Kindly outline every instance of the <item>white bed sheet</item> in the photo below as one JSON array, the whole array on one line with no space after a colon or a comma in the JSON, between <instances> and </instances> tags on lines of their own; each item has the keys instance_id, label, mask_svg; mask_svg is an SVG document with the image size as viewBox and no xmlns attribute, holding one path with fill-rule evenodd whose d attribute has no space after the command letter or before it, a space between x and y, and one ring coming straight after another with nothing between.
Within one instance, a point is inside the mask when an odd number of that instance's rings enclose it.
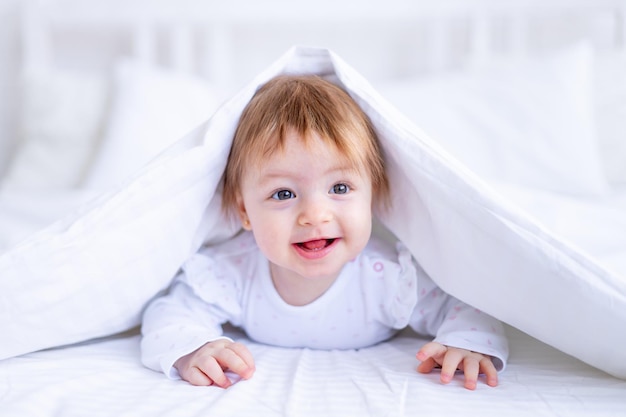
<instances>
[{"instance_id":1,"label":"white bed sheet","mask_svg":"<svg viewBox=\"0 0 626 417\"><path fill-rule=\"evenodd\" d=\"M238 382L227 390L214 387L194 387L183 381L172 381L142 366L139 357L139 335L131 334L75 346L32 353L0 362L0 416L91 416L187 416L369 416L508 416L617 416L626 414L626 382L610 376L546 345L508 326L512 349L509 365L500 376L500 385L494 389L480 383L476 391L464 390L460 376L447 387L439 383L437 373L423 375L416 372L415 351L427 340L405 332L390 341L366 349L343 351L323 351L277 348L251 342L235 331L233 335L247 344L256 358L257 372L251 380Z\"/></svg>"}]
</instances>

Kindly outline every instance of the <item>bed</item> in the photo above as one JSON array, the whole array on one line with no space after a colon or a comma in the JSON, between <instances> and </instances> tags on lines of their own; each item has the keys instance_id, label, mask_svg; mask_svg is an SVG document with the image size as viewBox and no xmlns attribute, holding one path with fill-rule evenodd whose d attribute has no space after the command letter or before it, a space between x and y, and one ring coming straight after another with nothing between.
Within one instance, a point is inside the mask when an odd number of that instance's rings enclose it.
<instances>
[{"instance_id":1,"label":"bed","mask_svg":"<svg viewBox=\"0 0 626 417\"><path fill-rule=\"evenodd\" d=\"M626 4L622 1L514 1L445 1L429 5L405 1L354 3L319 3L289 7L278 2L262 5L242 0L224 5L201 2L122 2L56 0L16 2L11 10L19 20L19 57L15 74L17 129L3 136L5 155L0 193L0 276L3 293L0 305L3 336L0 366L0 416L158 415L358 415L497 415L614 416L626 414L626 363L623 354L626 302L626 115ZM547 262L525 279L542 285L504 303L476 298L466 287L457 291L469 300L481 303L506 323L511 349L509 362L496 389L481 383L474 393L463 389L460 377L442 387L437 374L417 375L415 352L427 340L406 330L390 341L365 349L342 351L279 348L254 343L234 327L226 331L249 346L257 361L256 376L226 389L193 387L142 367L139 354L139 314L146 296L163 288L146 278L128 286L148 286L137 300L124 291L113 294L96 279L90 281L106 300L129 297L112 306L118 321L105 317L94 298L56 307L68 318L63 324L47 322L37 309L71 286L61 280L31 295L6 291L20 287L6 281L25 278L52 264L69 273L83 261L60 250L45 257L50 242L68 244L70 233L82 238L80 250L91 256L95 247L80 231L95 227L97 216L119 213L123 202L139 211L145 204L134 197L150 190L152 175L172 185L184 175L166 169L196 160L175 158L205 129L212 130L243 102L258 76L292 61L281 55L295 43L328 47L355 70L336 64L350 89L401 130L427 136L423 161L446 162L435 167L454 189L434 188L433 202L456 201L464 209L442 215L441 223L492 225L485 236L513 232L519 240L505 240L516 249L494 247L485 253L485 262L506 271L508 263L496 258L524 252ZM571 329L564 311L569 298L588 294L607 302L581 306L572 326L586 324L585 332ZM453 257L438 279L456 292ZM110 245L122 245L133 238L133 224L111 239ZM179 205L211 206L210 200L198 202L181 192ZM29 315L19 315L6 294L19 298ZM19 341L12 335L26 335L10 323L39 332ZM478 205L482 217L445 217L474 210ZM441 238L442 247L466 251L466 240L455 246ZM22 254L41 254L42 258L30 258L15 269ZM404 157L391 140L388 150L398 160ZM425 265L437 270L434 254L424 257ZM201 155L206 160L221 149L216 145ZM387 224L399 237L404 231L391 220ZM161 236L175 241L177 231L165 230ZM416 169L395 175L418 176L424 173ZM220 229L206 220L204 230ZM467 259L458 264L480 268Z\"/></svg>"}]
</instances>

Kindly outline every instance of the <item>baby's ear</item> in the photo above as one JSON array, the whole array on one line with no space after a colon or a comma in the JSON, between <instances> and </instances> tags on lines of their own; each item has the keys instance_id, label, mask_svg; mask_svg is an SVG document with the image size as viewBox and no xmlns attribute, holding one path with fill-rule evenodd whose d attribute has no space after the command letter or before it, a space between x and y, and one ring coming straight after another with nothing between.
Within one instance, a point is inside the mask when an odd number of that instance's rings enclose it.
<instances>
[{"instance_id":1,"label":"baby's ear","mask_svg":"<svg viewBox=\"0 0 626 417\"><path fill-rule=\"evenodd\" d=\"M246 230L250 231L252 229L243 200L240 195L238 195L236 201L237 208L237 212L241 221L242 225L242 227Z\"/></svg>"}]
</instances>

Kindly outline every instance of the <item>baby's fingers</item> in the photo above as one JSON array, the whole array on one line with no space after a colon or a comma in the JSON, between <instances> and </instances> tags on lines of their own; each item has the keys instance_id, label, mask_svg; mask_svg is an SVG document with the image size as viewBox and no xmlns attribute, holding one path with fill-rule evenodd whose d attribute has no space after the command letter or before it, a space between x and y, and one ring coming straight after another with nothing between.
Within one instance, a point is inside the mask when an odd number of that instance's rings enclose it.
<instances>
[{"instance_id":1,"label":"baby's fingers","mask_svg":"<svg viewBox=\"0 0 626 417\"><path fill-rule=\"evenodd\" d=\"M449 347L436 342L430 342L423 346L417 354L417 359L423 362L418 367L418 371L424 373L428 373L438 365L441 366L440 381L445 384L451 382L457 370L463 371L465 380L464 383L465 388L472 390L476 389L478 377L481 373L485 375L487 384L492 387L498 384L497 370L492 360L489 356L459 348Z\"/></svg>"},{"instance_id":2,"label":"baby's fingers","mask_svg":"<svg viewBox=\"0 0 626 417\"><path fill-rule=\"evenodd\" d=\"M199 369L211 380L213 384L218 386L222 388L227 388L232 384L224 372L225 367L220 363L218 357L208 357Z\"/></svg>"},{"instance_id":3,"label":"baby's fingers","mask_svg":"<svg viewBox=\"0 0 626 417\"><path fill-rule=\"evenodd\" d=\"M435 342L429 342L424 345L417 353L416 358L423 362L432 357L438 363L442 363L438 360L443 357L447 349L447 347L439 343Z\"/></svg>"},{"instance_id":4,"label":"baby's fingers","mask_svg":"<svg viewBox=\"0 0 626 417\"><path fill-rule=\"evenodd\" d=\"M443 359L443 360L440 378L441 382L445 384L451 382L454 377L456 371L459 367L459 365L464 359L465 351L458 349L451 348L453 349L448 349Z\"/></svg>"},{"instance_id":5,"label":"baby's fingers","mask_svg":"<svg viewBox=\"0 0 626 417\"><path fill-rule=\"evenodd\" d=\"M473 390L476 388L480 365L478 359L474 357L468 356L463 360L463 368L465 381L464 386L466 389Z\"/></svg>"},{"instance_id":6,"label":"baby's fingers","mask_svg":"<svg viewBox=\"0 0 626 417\"><path fill-rule=\"evenodd\" d=\"M436 361L435 360L431 358L427 358L427 359L423 361L418 365L417 370L418 372L423 373L429 373L438 365Z\"/></svg>"},{"instance_id":7,"label":"baby's fingers","mask_svg":"<svg viewBox=\"0 0 626 417\"><path fill-rule=\"evenodd\" d=\"M478 354L473 354L469 356L466 356L463 362L463 368L465 380L464 387L473 391L476 387L479 374L482 373L485 375L487 384L493 387L498 385L497 371L492 361L489 357Z\"/></svg>"},{"instance_id":8,"label":"baby's fingers","mask_svg":"<svg viewBox=\"0 0 626 417\"><path fill-rule=\"evenodd\" d=\"M480 362L480 372L484 373L486 377L486 381L488 386L494 387L498 385L498 373L492 359L488 357L484 357Z\"/></svg>"},{"instance_id":9,"label":"baby's fingers","mask_svg":"<svg viewBox=\"0 0 626 417\"><path fill-rule=\"evenodd\" d=\"M187 368L181 371L180 374L181 378L196 386L208 386L213 385L213 380L197 367L190 367L192 368Z\"/></svg>"},{"instance_id":10,"label":"baby's fingers","mask_svg":"<svg viewBox=\"0 0 626 417\"><path fill-rule=\"evenodd\" d=\"M231 367L230 366L230 370L234 372L240 376L245 379L249 379L253 374L255 370L255 365L254 360L252 355L246 346L242 344L238 343L233 343L228 347L242 360L236 362L237 368Z\"/></svg>"},{"instance_id":11,"label":"baby's fingers","mask_svg":"<svg viewBox=\"0 0 626 417\"><path fill-rule=\"evenodd\" d=\"M216 370L212 370L219 378L219 382L214 379L215 383L220 386L225 387L230 385L230 382L221 370L228 370L236 374L245 379L249 379L254 374L254 363L251 355L244 346L236 343L232 343L227 347L217 351L214 355L215 360L219 365L221 373Z\"/></svg>"},{"instance_id":12,"label":"baby's fingers","mask_svg":"<svg viewBox=\"0 0 626 417\"><path fill-rule=\"evenodd\" d=\"M417 369L421 373L427 373L431 372L434 368L441 364L442 359L447 349L445 346L440 344L436 342L431 342L426 344L418 351L416 355L417 359L421 361Z\"/></svg>"}]
</instances>

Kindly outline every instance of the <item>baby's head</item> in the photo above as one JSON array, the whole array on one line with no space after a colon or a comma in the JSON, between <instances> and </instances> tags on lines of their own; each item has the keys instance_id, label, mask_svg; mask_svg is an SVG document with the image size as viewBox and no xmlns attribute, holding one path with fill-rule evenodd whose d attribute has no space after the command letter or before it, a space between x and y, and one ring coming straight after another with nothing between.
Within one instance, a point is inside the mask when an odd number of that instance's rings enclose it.
<instances>
[{"instance_id":1,"label":"baby's head","mask_svg":"<svg viewBox=\"0 0 626 417\"><path fill-rule=\"evenodd\" d=\"M258 169L271 156L284 150L287 131L294 131L306 142L320 140L337 150L355 170L366 173L370 177L374 201L384 207L389 200L389 188L378 138L368 117L348 94L338 86L317 76L309 75L284 75L273 78L259 89L243 111L234 138L225 173L222 207L227 214L232 215L236 213L237 199L241 189L241 183L247 171Z\"/></svg>"}]
</instances>

